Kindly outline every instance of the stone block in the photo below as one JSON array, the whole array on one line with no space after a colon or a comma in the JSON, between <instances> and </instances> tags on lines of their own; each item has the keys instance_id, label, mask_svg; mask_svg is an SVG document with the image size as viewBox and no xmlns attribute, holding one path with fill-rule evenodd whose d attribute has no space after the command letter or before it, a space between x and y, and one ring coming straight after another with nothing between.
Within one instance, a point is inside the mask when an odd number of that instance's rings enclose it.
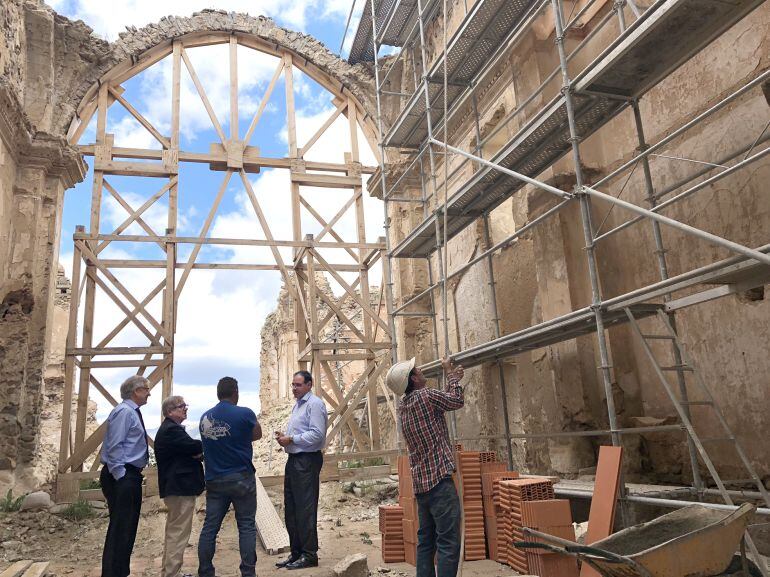
<instances>
[{"instance_id":1,"label":"stone block","mask_svg":"<svg viewBox=\"0 0 770 577\"><path fill-rule=\"evenodd\" d=\"M356 553L358 554L349 555L344 558L335 565L333 569L333 572L336 577L368 577L368 567L367 556L362 553Z\"/></svg>"},{"instance_id":2,"label":"stone block","mask_svg":"<svg viewBox=\"0 0 770 577\"><path fill-rule=\"evenodd\" d=\"M51 508L54 504L49 494L43 491L36 491L25 496L20 508L21 511L30 511L47 510Z\"/></svg>"}]
</instances>

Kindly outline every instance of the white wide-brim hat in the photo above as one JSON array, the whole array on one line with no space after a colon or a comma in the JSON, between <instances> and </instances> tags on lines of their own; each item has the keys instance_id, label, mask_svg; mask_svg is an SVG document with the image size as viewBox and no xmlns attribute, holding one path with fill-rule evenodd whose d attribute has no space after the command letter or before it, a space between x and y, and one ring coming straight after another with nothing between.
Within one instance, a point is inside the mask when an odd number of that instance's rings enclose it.
<instances>
[{"instance_id":1,"label":"white wide-brim hat","mask_svg":"<svg viewBox=\"0 0 770 577\"><path fill-rule=\"evenodd\" d=\"M399 362L390 367L386 375L385 380L387 387L397 395L403 395L408 385L408 381L409 375L415 365L415 359L414 357L409 360Z\"/></svg>"}]
</instances>

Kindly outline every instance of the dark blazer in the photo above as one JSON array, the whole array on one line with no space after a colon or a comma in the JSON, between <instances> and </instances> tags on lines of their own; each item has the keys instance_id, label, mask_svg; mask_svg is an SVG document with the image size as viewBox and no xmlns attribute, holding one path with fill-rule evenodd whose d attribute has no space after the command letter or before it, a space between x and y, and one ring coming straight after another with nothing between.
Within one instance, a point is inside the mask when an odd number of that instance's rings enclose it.
<instances>
[{"instance_id":1,"label":"dark blazer","mask_svg":"<svg viewBox=\"0 0 770 577\"><path fill-rule=\"evenodd\" d=\"M203 466L201 461L192 457L202 453L202 444L200 440L192 439L183 427L166 417L157 432L154 443L154 447L158 468L158 477L160 497L173 496L196 496L201 494L205 487Z\"/></svg>"}]
</instances>

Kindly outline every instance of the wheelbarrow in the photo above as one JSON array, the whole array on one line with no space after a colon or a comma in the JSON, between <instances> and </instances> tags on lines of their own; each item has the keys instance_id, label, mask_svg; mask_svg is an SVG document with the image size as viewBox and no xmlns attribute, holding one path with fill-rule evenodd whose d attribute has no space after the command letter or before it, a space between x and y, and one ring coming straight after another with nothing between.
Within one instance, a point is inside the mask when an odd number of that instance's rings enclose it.
<instances>
[{"instance_id":1,"label":"wheelbarrow","mask_svg":"<svg viewBox=\"0 0 770 577\"><path fill-rule=\"evenodd\" d=\"M657 518L649 522L626 528L587 547L526 528L524 533L540 540L513 543L518 548L529 549L538 548L578 558L592 566L604 577L717 577L725 574L729 567L738 569L742 567L747 577L758 569L754 567L749 571L749 562L743 554L743 562L736 567L733 558L742 541L750 516L755 510L755 505L747 503L732 511L717 510L699 505L688 506Z\"/></svg>"}]
</instances>

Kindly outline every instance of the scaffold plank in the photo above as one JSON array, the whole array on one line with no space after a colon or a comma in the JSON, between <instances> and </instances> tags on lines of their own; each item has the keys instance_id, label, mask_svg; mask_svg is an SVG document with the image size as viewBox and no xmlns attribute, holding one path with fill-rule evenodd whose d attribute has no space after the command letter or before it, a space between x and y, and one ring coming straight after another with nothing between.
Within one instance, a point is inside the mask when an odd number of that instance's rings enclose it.
<instances>
[{"instance_id":1,"label":"scaffold plank","mask_svg":"<svg viewBox=\"0 0 770 577\"><path fill-rule=\"evenodd\" d=\"M500 46L513 29L521 22L523 17L538 0L480 0L471 9L448 43L446 53L447 99L450 108L465 90L467 85L484 69L492 55ZM416 148L427 138L426 104L423 87L412 95L384 139L385 146ZM443 119L444 101L444 59L442 55L432 65L429 72L428 96L431 103L431 120L434 127Z\"/></svg>"},{"instance_id":2,"label":"scaffold plank","mask_svg":"<svg viewBox=\"0 0 770 577\"><path fill-rule=\"evenodd\" d=\"M452 361L466 368L479 365L484 362L505 358L596 332L596 316L593 310L587 307L571 314L524 329L452 355ZM629 322L623 311L612 311L602 310L602 317L605 328ZM631 307L635 318L639 319L655 315L664 305L652 304L640 304ZM426 377L435 377L440 374L441 368L439 360L420 366Z\"/></svg>"},{"instance_id":3,"label":"scaffold plank","mask_svg":"<svg viewBox=\"0 0 770 577\"><path fill-rule=\"evenodd\" d=\"M576 78L574 85L576 89L572 96L578 133L583 140L588 137L628 106L627 97L637 98L647 92L764 0L736 0L735 5L711 0L702 3L695 0L659 0L596 60L595 64ZM571 147L564 95L558 95L492 157L491 162L535 178L567 153ZM449 221L446 234L449 240L475 220L477 216L494 208L522 187L523 183L490 167L478 170L447 202ZM393 249L391 256L398 258L425 258L436 249L436 214L427 218ZM439 237L443 236L443 217L438 216ZM691 15L691 19L683 24L685 15ZM673 25L682 28L672 34Z\"/></svg>"},{"instance_id":4,"label":"scaffold plank","mask_svg":"<svg viewBox=\"0 0 770 577\"><path fill-rule=\"evenodd\" d=\"M376 30L379 37L379 43L391 46L401 47L405 44L411 31L417 22L418 6L417 0L375 0ZM370 0L365 0L358 27L349 53L348 60L352 65L364 61L373 61L373 48L371 10ZM422 5L425 16L424 22L430 21L435 15L439 6L438 0L423 0Z\"/></svg>"},{"instance_id":5,"label":"scaffold plank","mask_svg":"<svg viewBox=\"0 0 770 577\"><path fill-rule=\"evenodd\" d=\"M746 15L765 1L762 0L660 0L651 9L645 12L633 26L604 52L605 56L594 67L590 67L574 81L579 92L636 98L650 89Z\"/></svg>"}]
</instances>

